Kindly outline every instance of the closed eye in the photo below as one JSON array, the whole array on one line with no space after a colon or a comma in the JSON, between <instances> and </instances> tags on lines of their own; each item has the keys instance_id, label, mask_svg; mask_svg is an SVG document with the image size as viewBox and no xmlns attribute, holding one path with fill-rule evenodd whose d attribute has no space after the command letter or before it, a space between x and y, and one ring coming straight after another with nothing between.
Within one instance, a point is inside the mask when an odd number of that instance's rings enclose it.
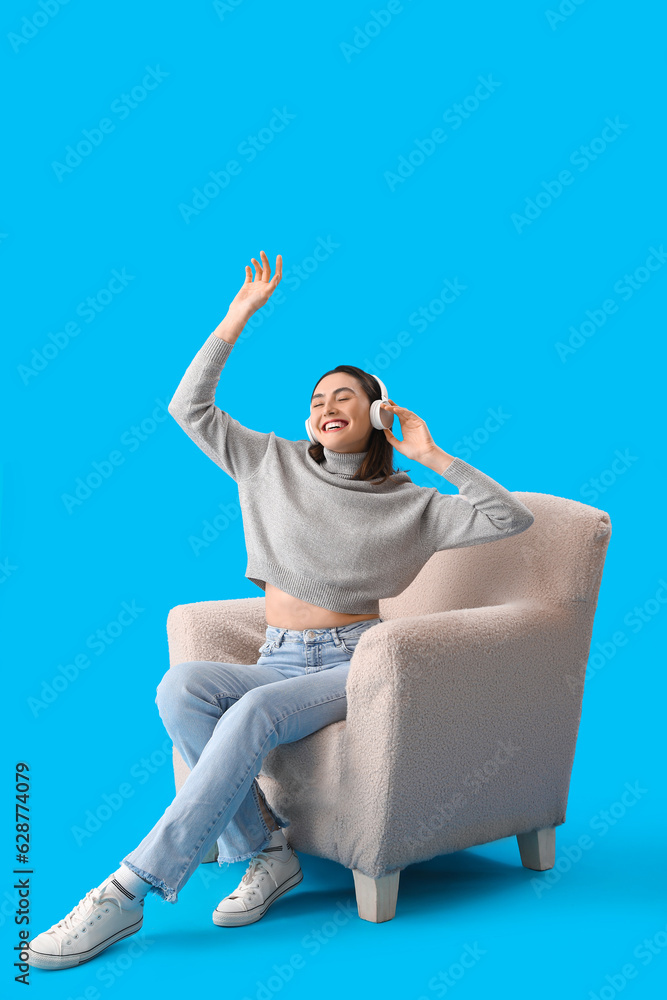
<instances>
[{"instance_id":1,"label":"closed eye","mask_svg":"<svg viewBox=\"0 0 667 1000\"><path fill-rule=\"evenodd\" d=\"M350 398L351 397L338 397L339 401L342 400L346 400ZM325 404L314 404L313 408L319 408L317 407L322 406Z\"/></svg>"}]
</instances>

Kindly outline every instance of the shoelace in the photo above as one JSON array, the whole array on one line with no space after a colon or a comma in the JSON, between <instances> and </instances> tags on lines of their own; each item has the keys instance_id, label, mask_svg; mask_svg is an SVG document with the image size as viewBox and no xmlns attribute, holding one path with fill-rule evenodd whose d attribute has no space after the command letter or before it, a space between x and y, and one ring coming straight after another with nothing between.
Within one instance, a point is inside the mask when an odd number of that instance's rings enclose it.
<instances>
[{"instance_id":1,"label":"shoelace","mask_svg":"<svg viewBox=\"0 0 667 1000\"><path fill-rule=\"evenodd\" d=\"M55 929L60 929L61 933L68 936L73 933L76 938L77 929L86 924L94 906L103 901L106 897L100 892L99 887L95 887L87 892L86 894L65 918L57 924Z\"/></svg>"},{"instance_id":2,"label":"shoelace","mask_svg":"<svg viewBox=\"0 0 667 1000\"><path fill-rule=\"evenodd\" d=\"M260 852L252 858L238 888L230 898L236 898L240 893L252 892L260 888L260 877L264 874L268 875L276 885L276 883L272 876L270 867L264 863L274 860L268 855L263 852Z\"/></svg>"}]
</instances>

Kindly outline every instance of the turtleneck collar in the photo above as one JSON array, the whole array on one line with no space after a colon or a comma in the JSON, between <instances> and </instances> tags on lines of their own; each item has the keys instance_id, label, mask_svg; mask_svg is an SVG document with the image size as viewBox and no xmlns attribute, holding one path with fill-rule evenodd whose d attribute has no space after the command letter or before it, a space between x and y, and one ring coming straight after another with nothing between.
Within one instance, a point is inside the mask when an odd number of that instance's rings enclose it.
<instances>
[{"instance_id":1,"label":"turtleneck collar","mask_svg":"<svg viewBox=\"0 0 667 1000\"><path fill-rule=\"evenodd\" d=\"M355 474L368 452L364 451L353 453L341 453L333 451L323 445L324 456L324 460L320 465L321 468L328 472L346 477L352 478Z\"/></svg>"}]
</instances>

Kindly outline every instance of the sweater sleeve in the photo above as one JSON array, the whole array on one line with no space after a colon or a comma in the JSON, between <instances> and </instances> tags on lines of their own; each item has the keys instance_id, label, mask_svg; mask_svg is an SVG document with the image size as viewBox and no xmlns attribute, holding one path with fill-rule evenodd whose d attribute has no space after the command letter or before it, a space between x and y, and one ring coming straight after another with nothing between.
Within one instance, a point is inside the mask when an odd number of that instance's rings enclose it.
<instances>
[{"instance_id":1,"label":"sweater sleeve","mask_svg":"<svg viewBox=\"0 0 667 1000\"><path fill-rule=\"evenodd\" d=\"M191 362L168 406L168 411L199 448L236 481L250 477L256 472L268 448L272 433L263 433L247 428L215 405L215 394L222 370L234 346L211 333Z\"/></svg>"},{"instance_id":2,"label":"sweater sleeve","mask_svg":"<svg viewBox=\"0 0 667 1000\"><path fill-rule=\"evenodd\" d=\"M512 536L529 528L534 522L534 515L523 503L490 477L456 456L442 475L457 486L461 492L453 495L441 494L435 488L422 514L421 527L422 544L430 557L434 552L451 548L461 548Z\"/></svg>"}]
</instances>

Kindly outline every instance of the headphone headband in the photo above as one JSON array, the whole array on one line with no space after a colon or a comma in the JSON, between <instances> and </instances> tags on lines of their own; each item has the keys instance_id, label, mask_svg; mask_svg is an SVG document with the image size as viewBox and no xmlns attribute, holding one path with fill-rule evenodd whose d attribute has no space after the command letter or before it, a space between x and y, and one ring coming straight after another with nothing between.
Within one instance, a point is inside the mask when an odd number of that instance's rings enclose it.
<instances>
[{"instance_id":1,"label":"headphone headband","mask_svg":"<svg viewBox=\"0 0 667 1000\"><path fill-rule=\"evenodd\" d=\"M378 383L380 388L382 399L381 401L385 401L388 399L388 395L386 387L382 381L378 376L374 374L369 372L368 374L375 379Z\"/></svg>"}]
</instances>

